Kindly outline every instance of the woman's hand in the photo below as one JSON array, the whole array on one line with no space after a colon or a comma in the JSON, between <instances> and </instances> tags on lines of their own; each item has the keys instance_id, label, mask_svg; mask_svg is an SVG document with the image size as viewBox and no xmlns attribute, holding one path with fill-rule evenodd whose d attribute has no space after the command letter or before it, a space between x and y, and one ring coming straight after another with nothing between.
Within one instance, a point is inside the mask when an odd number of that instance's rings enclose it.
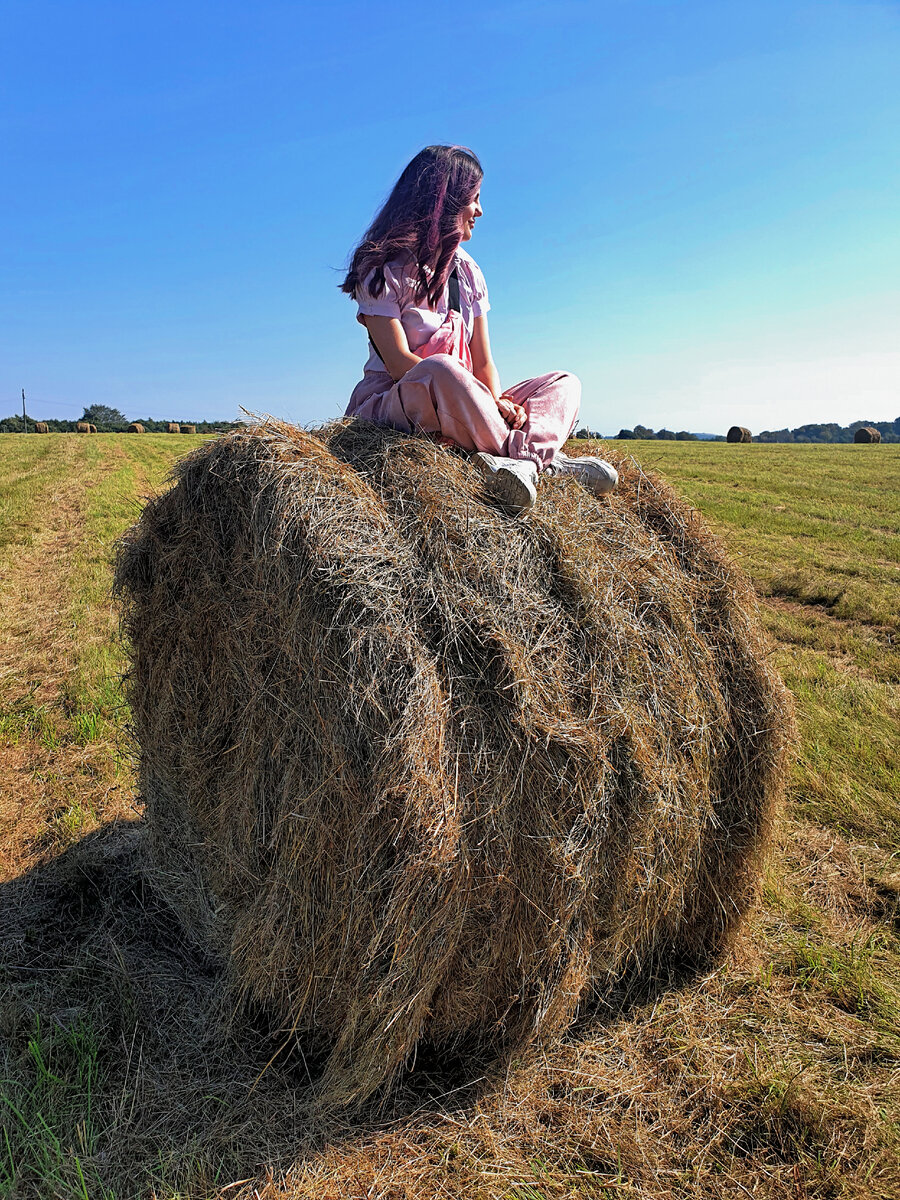
<instances>
[{"instance_id":1,"label":"woman's hand","mask_svg":"<svg viewBox=\"0 0 900 1200\"><path fill-rule=\"evenodd\" d=\"M513 429L519 429L523 427L527 417L526 410L503 393L496 401L498 409L505 422Z\"/></svg>"}]
</instances>

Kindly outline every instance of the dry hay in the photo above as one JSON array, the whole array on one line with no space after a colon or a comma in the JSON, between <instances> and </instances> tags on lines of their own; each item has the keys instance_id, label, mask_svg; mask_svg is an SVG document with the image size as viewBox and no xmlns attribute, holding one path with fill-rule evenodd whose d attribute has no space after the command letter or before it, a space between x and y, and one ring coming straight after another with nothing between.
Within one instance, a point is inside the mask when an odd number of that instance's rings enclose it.
<instances>
[{"instance_id":1,"label":"dry hay","mask_svg":"<svg viewBox=\"0 0 900 1200\"><path fill-rule=\"evenodd\" d=\"M98 432L97 426L91 422L89 425L89 432L95 434Z\"/></svg>"},{"instance_id":2,"label":"dry hay","mask_svg":"<svg viewBox=\"0 0 900 1200\"><path fill-rule=\"evenodd\" d=\"M88 423L80 421L76 423L76 433L92 433L92 426Z\"/></svg>"},{"instance_id":3,"label":"dry hay","mask_svg":"<svg viewBox=\"0 0 900 1200\"><path fill-rule=\"evenodd\" d=\"M726 438L727 442L732 443L752 443L752 435L750 430L744 427L732 426L728 431Z\"/></svg>"},{"instance_id":4,"label":"dry hay","mask_svg":"<svg viewBox=\"0 0 900 1200\"><path fill-rule=\"evenodd\" d=\"M136 422L132 422L127 427L127 432L132 433L144 433L145 431L143 424Z\"/></svg>"},{"instance_id":5,"label":"dry hay","mask_svg":"<svg viewBox=\"0 0 900 1200\"><path fill-rule=\"evenodd\" d=\"M42 421L36 421L34 424L36 433L49 433L49 427L47 423Z\"/></svg>"},{"instance_id":6,"label":"dry hay","mask_svg":"<svg viewBox=\"0 0 900 1200\"><path fill-rule=\"evenodd\" d=\"M181 433L181 428L178 423L170 422L168 424L167 433Z\"/></svg>"},{"instance_id":7,"label":"dry hay","mask_svg":"<svg viewBox=\"0 0 900 1200\"><path fill-rule=\"evenodd\" d=\"M855 431L854 438L854 443L868 443L872 444L881 442L881 434L878 429L871 427L860 427Z\"/></svg>"},{"instance_id":8,"label":"dry hay","mask_svg":"<svg viewBox=\"0 0 900 1200\"><path fill-rule=\"evenodd\" d=\"M313 434L272 420L206 443L176 464L174 488L150 503L121 545L116 578L133 655L130 689L148 823L161 882L191 928L228 956L235 995L275 1012L286 1030L313 1033L328 1050L318 1096L330 1104L359 1099L388 1082L422 1042L507 1052L566 1028L578 1009L641 966L707 962L725 949L753 896L793 727L787 692L768 664L752 591L699 518L666 485L615 454L622 481L612 502L599 501L569 478L547 481L528 520L512 520L487 501L469 462L427 440L348 421Z\"/></svg>"},{"instance_id":9,"label":"dry hay","mask_svg":"<svg viewBox=\"0 0 900 1200\"><path fill-rule=\"evenodd\" d=\"M197 430L195 424L182 424L180 427L180 432L187 434L196 434Z\"/></svg>"}]
</instances>

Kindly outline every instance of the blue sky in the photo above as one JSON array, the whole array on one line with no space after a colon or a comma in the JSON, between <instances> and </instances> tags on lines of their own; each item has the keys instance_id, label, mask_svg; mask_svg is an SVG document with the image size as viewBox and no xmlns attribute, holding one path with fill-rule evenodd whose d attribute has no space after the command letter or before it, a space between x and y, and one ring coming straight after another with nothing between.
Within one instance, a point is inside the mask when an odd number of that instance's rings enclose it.
<instances>
[{"instance_id":1,"label":"blue sky","mask_svg":"<svg viewBox=\"0 0 900 1200\"><path fill-rule=\"evenodd\" d=\"M0 0L3 55L0 92L0 416L14 411L24 386L33 416L77 416L87 402L113 403L131 417L231 419L241 406L311 423L340 414L365 360L363 333L338 285L349 252L409 157L432 141L469 144L484 162L483 217L468 247L489 281L493 350L505 385L551 369L571 369L584 381L583 423L608 433L636 423L719 432L736 422L757 430L820 420L891 419L900 414L900 6L896 3L771 0L562 0L412 8L409 4L277 3Z\"/></svg>"}]
</instances>

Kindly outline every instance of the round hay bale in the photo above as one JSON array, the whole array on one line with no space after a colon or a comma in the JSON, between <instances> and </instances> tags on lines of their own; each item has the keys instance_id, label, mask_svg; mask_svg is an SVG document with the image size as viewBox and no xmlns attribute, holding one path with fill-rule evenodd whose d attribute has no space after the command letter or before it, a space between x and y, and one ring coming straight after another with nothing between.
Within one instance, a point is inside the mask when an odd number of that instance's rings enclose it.
<instances>
[{"instance_id":1,"label":"round hay bale","mask_svg":"<svg viewBox=\"0 0 900 1200\"><path fill-rule=\"evenodd\" d=\"M49 427L47 423L42 421L35 421L35 433L49 433Z\"/></svg>"},{"instance_id":2,"label":"round hay bale","mask_svg":"<svg viewBox=\"0 0 900 1200\"><path fill-rule=\"evenodd\" d=\"M195 424L182 424L180 427L180 432L187 434L196 434L197 430Z\"/></svg>"},{"instance_id":3,"label":"round hay bale","mask_svg":"<svg viewBox=\"0 0 900 1200\"><path fill-rule=\"evenodd\" d=\"M178 423L170 422L168 425L167 432L172 433L181 433L181 428Z\"/></svg>"},{"instance_id":4,"label":"round hay bale","mask_svg":"<svg viewBox=\"0 0 900 1200\"><path fill-rule=\"evenodd\" d=\"M726 437L726 441L730 443L752 443L752 435L750 430L744 427L732 426L728 431Z\"/></svg>"},{"instance_id":5,"label":"round hay bale","mask_svg":"<svg viewBox=\"0 0 900 1200\"><path fill-rule=\"evenodd\" d=\"M145 431L144 426L138 422L132 422L127 427L127 432L132 433L144 433Z\"/></svg>"},{"instance_id":6,"label":"round hay bale","mask_svg":"<svg viewBox=\"0 0 900 1200\"><path fill-rule=\"evenodd\" d=\"M92 426L88 423L80 421L76 423L76 433L92 433Z\"/></svg>"},{"instance_id":7,"label":"round hay bale","mask_svg":"<svg viewBox=\"0 0 900 1200\"><path fill-rule=\"evenodd\" d=\"M191 929L226 954L236 995L273 1011L286 1029L318 1036L326 1057L319 1102L338 1105L365 1097L391 1080L420 1043L468 1045L505 1053L567 1027L580 1004L607 993L630 970L670 961L703 963L723 952L752 899L792 730L789 697L768 662L752 592L693 509L623 456L612 454L622 482L611 502L598 500L571 479L547 480L528 520L512 520L488 502L468 461L422 438L350 421L312 433L271 420L208 442L177 463L172 489L150 502L121 545L115 578L131 648L130 693L150 839L161 882Z\"/></svg>"},{"instance_id":8,"label":"round hay bale","mask_svg":"<svg viewBox=\"0 0 900 1200\"><path fill-rule=\"evenodd\" d=\"M89 426L89 432L95 434L98 432L96 424L91 423Z\"/></svg>"},{"instance_id":9,"label":"round hay bale","mask_svg":"<svg viewBox=\"0 0 900 1200\"><path fill-rule=\"evenodd\" d=\"M870 443L872 444L881 442L881 435L880 431L872 427L860 427L855 431L854 438L854 443Z\"/></svg>"}]
</instances>

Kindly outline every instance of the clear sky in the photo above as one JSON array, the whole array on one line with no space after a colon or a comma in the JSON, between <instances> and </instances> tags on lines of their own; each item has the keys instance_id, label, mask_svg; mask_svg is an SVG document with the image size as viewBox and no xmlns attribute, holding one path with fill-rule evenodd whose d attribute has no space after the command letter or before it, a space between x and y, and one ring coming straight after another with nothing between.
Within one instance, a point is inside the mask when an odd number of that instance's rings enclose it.
<instances>
[{"instance_id":1,"label":"clear sky","mask_svg":"<svg viewBox=\"0 0 900 1200\"><path fill-rule=\"evenodd\" d=\"M32 416L74 417L92 401L113 404L131 417L231 419L241 405L308 424L339 414L362 369L365 336L338 284L349 253L405 163L425 144L444 141L473 147L485 166L482 218L468 247L488 278L494 353L505 385L554 368L574 371L584 382L583 422L608 434L635 423L717 433L736 423L758 430L815 421L886 420L900 415L900 4L859 0L518 0L427 6L361 2L0 0L0 417L16 410L24 386Z\"/></svg>"}]
</instances>

